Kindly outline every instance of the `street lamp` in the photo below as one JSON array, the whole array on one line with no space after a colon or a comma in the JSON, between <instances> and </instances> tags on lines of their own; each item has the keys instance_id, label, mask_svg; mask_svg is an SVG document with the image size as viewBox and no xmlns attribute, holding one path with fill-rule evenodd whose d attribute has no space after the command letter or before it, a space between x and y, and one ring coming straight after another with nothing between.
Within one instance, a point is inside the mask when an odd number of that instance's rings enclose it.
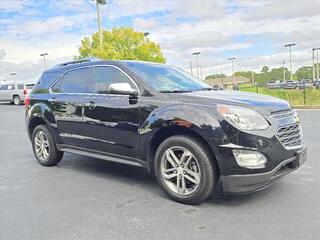
<instances>
[{"instance_id":1,"label":"street lamp","mask_svg":"<svg viewBox=\"0 0 320 240\"><path fill-rule=\"evenodd\" d=\"M150 35L150 33L148 32L144 32L144 36L146 37Z\"/></svg>"},{"instance_id":2,"label":"street lamp","mask_svg":"<svg viewBox=\"0 0 320 240\"><path fill-rule=\"evenodd\" d=\"M16 82L16 77L17 73L15 72L11 72L10 75L13 76L13 81L15 85Z\"/></svg>"},{"instance_id":3,"label":"street lamp","mask_svg":"<svg viewBox=\"0 0 320 240\"><path fill-rule=\"evenodd\" d=\"M285 64L285 59L283 59L283 79L284 83L286 79Z\"/></svg>"},{"instance_id":4,"label":"street lamp","mask_svg":"<svg viewBox=\"0 0 320 240\"><path fill-rule=\"evenodd\" d=\"M233 87L235 85L235 81L234 68L234 59L235 61L236 57L231 57L227 59L230 60L231 60L232 64L233 78Z\"/></svg>"},{"instance_id":5,"label":"street lamp","mask_svg":"<svg viewBox=\"0 0 320 240\"><path fill-rule=\"evenodd\" d=\"M289 48L290 62L290 72L291 70L290 78L291 82L293 79L292 64L291 51L291 47L297 45L295 43L292 43L284 45L284 47L288 47Z\"/></svg>"},{"instance_id":6,"label":"street lamp","mask_svg":"<svg viewBox=\"0 0 320 240\"><path fill-rule=\"evenodd\" d=\"M49 53L43 53L39 55L42 57L43 57L44 63L45 70L47 68L46 57L48 54Z\"/></svg>"},{"instance_id":7,"label":"street lamp","mask_svg":"<svg viewBox=\"0 0 320 240\"><path fill-rule=\"evenodd\" d=\"M202 54L200 53L202 52L194 52L191 54L196 56L196 61L197 71L197 75L199 78L199 68L198 59L198 55Z\"/></svg>"},{"instance_id":8,"label":"street lamp","mask_svg":"<svg viewBox=\"0 0 320 240\"><path fill-rule=\"evenodd\" d=\"M313 79L314 81L316 76L318 80L319 78L319 53L320 47L318 48L312 48L313 60ZM317 58L316 69L315 68L315 64L314 57L315 59L314 52L315 51L317 51ZM316 74L315 75L315 70L316 70Z\"/></svg>"},{"instance_id":9,"label":"street lamp","mask_svg":"<svg viewBox=\"0 0 320 240\"><path fill-rule=\"evenodd\" d=\"M101 48L103 40L103 36L101 28L101 21L100 14L99 5L104 5L106 4L106 0L91 0L93 1L97 2L96 3L97 19L98 23L99 39L99 43L100 47Z\"/></svg>"}]
</instances>

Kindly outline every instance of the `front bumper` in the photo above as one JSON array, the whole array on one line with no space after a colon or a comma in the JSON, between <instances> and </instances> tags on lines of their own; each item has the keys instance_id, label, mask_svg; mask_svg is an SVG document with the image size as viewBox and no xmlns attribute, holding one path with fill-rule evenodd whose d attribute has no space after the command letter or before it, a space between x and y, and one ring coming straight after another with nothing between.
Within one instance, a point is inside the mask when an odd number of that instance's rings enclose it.
<instances>
[{"instance_id":1,"label":"front bumper","mask_svg":"<svg viewBox=\"0 0 320 240\"><path fill-rule=\"evenodd\" d=\"M257 191L265 188L281 177L295 170L301 166L307 159L306 154L307 152L305 147L304 149L296 153L294 157L287 159L283 161L277 166L272 170L268 172L259 173L255 174L227 175L222 175L221 178L223 190L226 193L238 194L243 193L248 193Z\"/></svg>"}]
</instances>

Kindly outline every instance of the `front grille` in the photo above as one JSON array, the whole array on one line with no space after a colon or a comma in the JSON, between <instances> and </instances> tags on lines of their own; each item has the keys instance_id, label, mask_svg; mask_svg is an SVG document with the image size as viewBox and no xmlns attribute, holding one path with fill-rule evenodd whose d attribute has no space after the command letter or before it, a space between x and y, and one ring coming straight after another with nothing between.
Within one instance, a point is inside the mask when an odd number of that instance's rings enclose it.
<instances>
[{"instance_id":1,"label":"front grille","mask_svg":"<svg viewBox=\"0 0 320 240\"><path fill-rule=\"evenodd\" d=\"M276 134L277 137L282 144L286 149L291 149L296 148L302 146L303 141L302 134L302 129L300 124L299 123L295 123L295 124L284 126L279 128Z\"/></svg>"},{"instance_id":2,"label":"front grille","mask_svg":"<svg viewBox=\"0 0 320 240\"><path fill-rule=\"evenodd\" d=\"M274 118L279 119L292 117L296 115L296 111L293 109L285 109L287 110L282 110L273 112L272 111L270 115Z\"/></svg>"}]
</instances>

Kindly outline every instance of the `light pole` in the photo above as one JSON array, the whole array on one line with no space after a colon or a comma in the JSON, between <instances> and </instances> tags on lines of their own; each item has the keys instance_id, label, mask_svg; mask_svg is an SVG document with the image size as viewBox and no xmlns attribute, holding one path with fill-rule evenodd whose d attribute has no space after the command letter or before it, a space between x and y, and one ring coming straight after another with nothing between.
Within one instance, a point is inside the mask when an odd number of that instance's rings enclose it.
<instances>
[{"instance_id":1,"label":"light pole","mask_svg":"<svg viewBox=\"0 0 320 240\"><path fill-rule=\"evenodd\" d=\"M144 36L146 37L150 35L150 33L148 32L144 32Z\"/></svg>"},{"instance_id":2,"label":"light pole","mask_svg":"<svg viewBox=\"0 0 320 240\"><path fill-rule=\"evenodd\" d=\"M197 73L198 78L199 76L199 69L198 58L198 54L199 56L201 52L194 52L191 54L196 56L196 61Z\"/></svg>"},{"instance_id":3,"label":"light pole","mask_svg":"<svg viewBox=\"0 0 320 240\"><path fill-rule=\"evenodd\" d=\"M286 79L285 65L285 59L283 59L283 81L287 80Z\"/></svg>"},{"instance_id":4,"label":"light pole","mask_svg":"<svg viewBox=\"0 0 320 240\"><path fill-rule=\"evenodd\" d=\"M39 55L42 57L43 57L44 63L45 70L47 68L46 57L48 54L49 53L43 53Z\"/></svg>"},{"instance_id":5,"label":"light pole","mask_svg":"<svg viewBox=\"0 0 320 240\"><path fill-rule=\"evenodd\" d=\"M100 14L99 5L104 5L106 4L106 0L92 0L96 2L97 19L98 23L99 39L99 45L101 49L103 41L103 36L101 26L101 21Z\"/></svg>"},{"instance_id":6,"label":"light pole","mask_svg":"<svg viewBox=\"0 0 320 240\"><path fill-rule=\"evenodd\" d=\"M17 73L15 72L11 72L10 75L13 76L13 81L15 85L16 83L16 77Z\"/></svg>"},{"instance_id":7,"label":"light pole","mask_svg":"<svg viewBox=\"0 0 320 240\"><path fill-rule=\"evenodd\" d=\"M234 59L235 61L236 57L231 57L227 59L230 60L231 60L232 64L233 78L233 87L235 85L235 81L234 68Z\"/></svg>"},{"instance_id":8,"label":"light pole","mask_svg":"<svg viewBox=\"0 0 320 240\"><path fill-rule=\"evenodd\" d=\"M293 78L292 65L291 49L291 47L297 45L295 43L292 43L284 45L284 47L288 47L289 49L290 63L290 71L291 71L290 75L290 79L292 82Z\"/></svg>"}]
</instances>

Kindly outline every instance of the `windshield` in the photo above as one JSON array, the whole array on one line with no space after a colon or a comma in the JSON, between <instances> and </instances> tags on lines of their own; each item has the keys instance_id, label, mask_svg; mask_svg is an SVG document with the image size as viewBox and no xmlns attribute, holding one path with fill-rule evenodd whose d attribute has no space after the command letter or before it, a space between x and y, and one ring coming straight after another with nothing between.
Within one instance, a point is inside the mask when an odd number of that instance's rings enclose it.
<instances>
[{"instance_id":1,"label":"windshield","mask_svg":"<svg viewBox=\"0 0 320 240\"><path fill-rule=\"evenodd\" d=\"M171 66L166 65L131 62L126 63L129 68L138 74L157 91L162 92L183 92L196 91L204 89L211 89L211 86L205 83L199 79L192 75L178 68Z\"/></svg>"}]
</instances>

